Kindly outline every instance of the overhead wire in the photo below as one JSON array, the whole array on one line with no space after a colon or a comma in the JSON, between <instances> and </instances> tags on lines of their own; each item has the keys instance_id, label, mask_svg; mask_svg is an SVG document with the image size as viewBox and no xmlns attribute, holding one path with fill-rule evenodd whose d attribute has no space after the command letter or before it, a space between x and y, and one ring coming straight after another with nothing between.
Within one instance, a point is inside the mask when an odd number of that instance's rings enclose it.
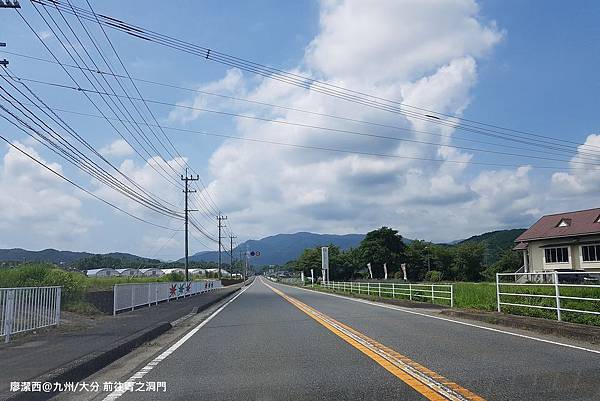
<instances>
[{"instance_id":1,"label":"overhead wire","mask_svg":"<svg viewBox=\"0 0 600 401\"><path fill-rule=\"evenodd\" d=\"M397 130L418 134L452 139L494 146L498 146L519 149L523 149L523 147L477 140L455 135L457 134L448 135L427 131L387 124L366 120L320 112L277 104L239 97L193 88L167 83L135 77L131 78L136 81L148 84L188 91L210 96L273 108L302 113L360 124L376 126L381 128ZM26 58L47 63L58 64L54 61L34 56L4 50L0 50L0 52L14 56ZM478 133L474 131L467 131L473 133L490 136L501 140L514 141L513 138L500 135L491 135L488 133ZM109 72L89 69L90 71L99 74L104 74L113 75ZM125 75L113 74L118 78L127 78ZM524 142L520 141L519 143L529 143L537 146L538 142ZM63 64L65 66L71 68L77 68L75 65ZM593 153L579 152L582 154L598 155L597 153ZM571 149L577 150L577 148L564 148Z\"/></svg>"},{"instance_id":2,"label":"overhead wire","mask_svg":"<svg viewBox=\"0 0 600 401\"><path fill-rule=\"evenodd\" d=\"M388 158L402 159L443 163L479 165L497 167L522 167L523 164L496 163L494 162L481 162L469 160L458 160L408 156L385 153L380 153L328 147L307 145L278 141L269 140L244 136L239 136L202 130L195 130L182 128L163 126L164 129L182 133L216 137L256 143L260 143L300 149L313 150L349 154L361 155ZM569 171L574 170L590 170L590 168L584 167L579 168L575 167L569 167L565 168L558 166L535 165L527 163L533 168L563 170ZM101 118L103 117L86 114L83 115ZM63 109L62 112L69 112Z\"/></svg>"},{"instance_id":3,"label":"overhead wire","mask_svg":"<svg viewBox=\"0 0 600 401\"><path fill-rule=\"evenodd\" d=\"M146 99L147 102L152 103L206 112L215 114L235 117L256 120L276 124L288 126L293 126L343 134L381 139L432 146L443 148L449 148L508 156L521 157L552 161L596 166L600 163L597 158L587 158L585 154L580 157L581 160L591 160L595 162L589 162L577 160L558 159L534 154L523 154L470 147L425 141L414 139L375 134L358 131L327 127L284 120L280 120L244 114L191 106L150 99ZM32 82L78 91L96 93L96 90L37 80L32 80L25 78L19 77L17 78ZM162 125L162 129L172 130L176 128L170 127ZM123 95L105 93L106 95L119 97ZM148 123L134 121L137 124L146 124Z\"/></svg>"},{"instance_id":4,"label":"overhead wire","mask_svg":"<svg viewBox=\"0 0 600 401\"><path fill-rule=\"evenodd\" d=\"M271 67L216 51L209 48L200 46L130 24L118 19L104 15L98 14L102 24L141 39L153 42L227 65L258 74L265 77L359 104L381 110L401 114L420 120L457 129L474 129L500 133L499 129L517 134L538 138L547 143L570 143L582 147L600 149L597 145L581 144L573 141L541 135L520 130L511 129L467 119L430 110L422 107L418 107L368 94L321 81L308 77ZM71 12L78 13L84 18L92 18L86 12L87 10L75 7ZM64 7L57 1L52 1L51 4L60 7ZM43 4L49 1L32 0L32 2ZM443 116L456 120L451 122L443 120Z\"/></svg>"},{"instance_id":5,"label":"overhead wire","mask_svg":"<svg viewBox=\"0 0 600 401\"><path fill-rule=\"evenodd\" d=\"M80 190L113 208L143 223L151 225L155 227L173 231L172 228L146 220L135 215L106 200L78 184L45 164L30 154L13 143L2 135L0 135L0 139L16 150L44 168L60 178L74 186Z\"/></svg>"}]
</instances>

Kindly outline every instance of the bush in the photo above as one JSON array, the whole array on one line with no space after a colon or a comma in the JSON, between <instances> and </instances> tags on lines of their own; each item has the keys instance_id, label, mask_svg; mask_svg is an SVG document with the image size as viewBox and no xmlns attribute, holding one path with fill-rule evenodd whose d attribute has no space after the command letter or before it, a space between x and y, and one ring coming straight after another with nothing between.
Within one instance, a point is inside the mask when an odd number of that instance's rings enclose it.
<instances>
[{"instance_id":1,"label":"bush","mask_svg":"<svg viewBox=\"0 0 600 401\"><path fill-rule=\"evenodd\" d=\"M403 280L404 276L403 273L404 272L400 270L394 273L394 279L396 279Z\"/></svg>"},{"instance_id":2,"label":"bush","mask_svg":"<svg viewBox=\"0 0 600 401\"><path fill-rule=\"evenodd\" d=\"M438 282L442 281L443 275L443 273L439 271L433 270L432 271L428 271L425 275L425 281L432 282Z\"/></svg>"},{"instance_id":3,"label":"bush","mask_svg":"<svg viewBox=\"0 0 600 401\"><path fill-rule=\"evenodd\" d=\"M78 273L69 272L59 269L49 269L46 275L40 285L43 286L62 286L62 301L67 303L82 300L86 289L86 277Z\"/></svg>"},{"instance_id":4,"label":"bush","mask_svg":"<svg viewBox=\"0 0 600 401\"><path fill-rule=\"evenodd\" d=\"M0 270L0 287L26 287L49 286L62 286L62 302L71 302L81 300L86 289L86 278L79 273L66 271L47 264L32 264L14 268Z\"/></svg>"},{"instance_id":5,"label":"bush","mask_svg":"<svg viewBox=\"0 0 600 401\"><path fill-rule=\"evenodd\" d=\"M169 282L176 282L185 281L185 276L183 273L175 272L171 272L173 273L166 274L160 277L160 281Z\"/></svg>"}]
</instances>

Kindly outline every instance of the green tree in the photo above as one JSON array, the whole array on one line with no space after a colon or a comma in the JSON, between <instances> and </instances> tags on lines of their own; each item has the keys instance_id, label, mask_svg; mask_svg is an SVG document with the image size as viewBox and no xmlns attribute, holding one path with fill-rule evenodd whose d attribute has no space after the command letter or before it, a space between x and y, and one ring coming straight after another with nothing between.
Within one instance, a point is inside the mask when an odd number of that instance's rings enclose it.
<instances>
[{"instance_id":1,"label":"green tree","mask_svg":"<svg viewBox=\"0 0 600 401\"><path fill-rule=\"evenodd\" d=\"M405 250L407 267L407 276L410 281L421 281L423 280L428 269L427 262L427 257L431 257L430 246L431 248L431 243L419 240L415 240L406 246Z\"/></svg>"},{"instance_id":2,"label":"green tree","mask_svg":"<svg viewBox=\"0 0 600 401\"><path fill-rule=\"evenodd\" d=\"M514 272L522 266L523 262L522 258L520 254L512 250L508 249L501 254L500 259L488 267L483 271L483 275L486 280L494 281L496 273L510 272Z\"/></svg>"},{"instance_id":3,"label":"green tree","mask_svg":"<svg viewBox=\"0 0 600 401\"><path fill-rule=\"evenodd\" d=\"M379 229L367 233L357 250L357 260L360 267L366 267L367 263L371 263L374 278L384 278L383 264L387 262L388 273L388 277L393 277L395 271L400 270L400 264L404 262L406 258L405 251L405 246L398 231L384 226Z\"/></svg>"},{"instance_id":4,"label":"green tree","mask_svg":"<svg viewBox=\"0 0 600 401\"><path fill-rule=\"evenodd\" d=\"M444 279L452 279L453 277L451 269L454 257L454 250L452 247L445 245L432 245L432 260L431 269L441 272Z\"/></svg>"},{"instance_id":5,"label":"green tree","mask_svg":"<svg viewBox=\"0 0 600 401\"><path fill-rule=\"evenodd\" d=\"M321 267L321 250L319 246L314 248L308 248L304 250L298 259L295 265L295 269L298 271L303 271L306 277L310 277L310 270L314 268L315 278L320 275L319 271Z\"/></svg>"},{"instance_id":6,"label":"green tree","mask_svg":"<svg viewBox=\"0 0 600 401\"><path fill-rule=\"evenodd\" d=\"M455 247L455 251L451 269L454 279L462 281L480 281L482 278L483 262L485 250L485 245L481 243L476 242L474 243L464 243Z\"/></svg>"}]
</instances>

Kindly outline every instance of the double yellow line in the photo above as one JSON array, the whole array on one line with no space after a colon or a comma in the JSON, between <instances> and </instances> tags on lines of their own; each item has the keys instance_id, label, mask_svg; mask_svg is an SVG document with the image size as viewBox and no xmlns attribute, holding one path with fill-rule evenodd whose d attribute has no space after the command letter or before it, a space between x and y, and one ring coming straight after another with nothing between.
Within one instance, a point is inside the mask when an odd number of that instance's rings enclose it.
<instances>
[{"instance_id":1,"label":"double yellow line","mask_svg":"<svg viewBox=\"0 0 600 401\"><path fill-rule=\"evenodd\" d=\"M369 357L398 378L431 401L486 401L479 396L405 356L381 344L373 339L334 319L269 285L265 283L270 289L358 350Z\"/></svg>"}]
</instances>

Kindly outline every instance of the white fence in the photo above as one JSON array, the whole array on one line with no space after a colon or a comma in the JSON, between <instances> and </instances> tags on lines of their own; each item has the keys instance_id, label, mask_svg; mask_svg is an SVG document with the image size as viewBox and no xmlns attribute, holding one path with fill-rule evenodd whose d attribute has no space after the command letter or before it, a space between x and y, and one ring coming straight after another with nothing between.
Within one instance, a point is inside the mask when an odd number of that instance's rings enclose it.
<instances>
[{"instance_id":1,"label":"white fence","mask_svg":"<svg viewBox=\"0 0 600 401\"><path fill-rule=\"evenodd\" d=\"M168 301L211 291L222 287L221 280L207 280L205 281L175 282L157 282L134 284L116 284L114 287L113 315L122 310L132 310L140 306L149 306L164 301Z\"/></svg>"},{"instance_id":2,"label":"white fence","mask_svg":"<svg viewBox=\"0 0 600 401\"><path fill-rule=\"evenodd\" d=\"M398 298L435 303L437 301L448 304L452 307L454 303L453 285L449 284L424 284L402 283L370 282L341 282L331 281L320 284L324 287L336 291L378 296L383 297Z\"/></svg>"},{"instance_id":3,"label":"white fence","mask_svg":"<svg viewBox=\"0 0 600 401\"><path fill-rule=\"evenodd\" d=\"M593 315L600 315L600 274L581 272L538 272L534 273L497 273L496 278L497 306L498 312L502 312L502 306L519 307L548 310L555 311L558 321L562 320L561 312L569 312Z\"/></svg>"},{"instance_id":4,"label":"white fence","mask_svg":"<svg viewBox=\"0 0 600 401\"><path fill-rule=\"evenodd\" d=\"M5 336L5 342L9 342L11 334L29 331L45 327L59 324L60 318L61 287L23 287L19 288L0 288L0 336Z\"/></svg>"}]
</instances>

